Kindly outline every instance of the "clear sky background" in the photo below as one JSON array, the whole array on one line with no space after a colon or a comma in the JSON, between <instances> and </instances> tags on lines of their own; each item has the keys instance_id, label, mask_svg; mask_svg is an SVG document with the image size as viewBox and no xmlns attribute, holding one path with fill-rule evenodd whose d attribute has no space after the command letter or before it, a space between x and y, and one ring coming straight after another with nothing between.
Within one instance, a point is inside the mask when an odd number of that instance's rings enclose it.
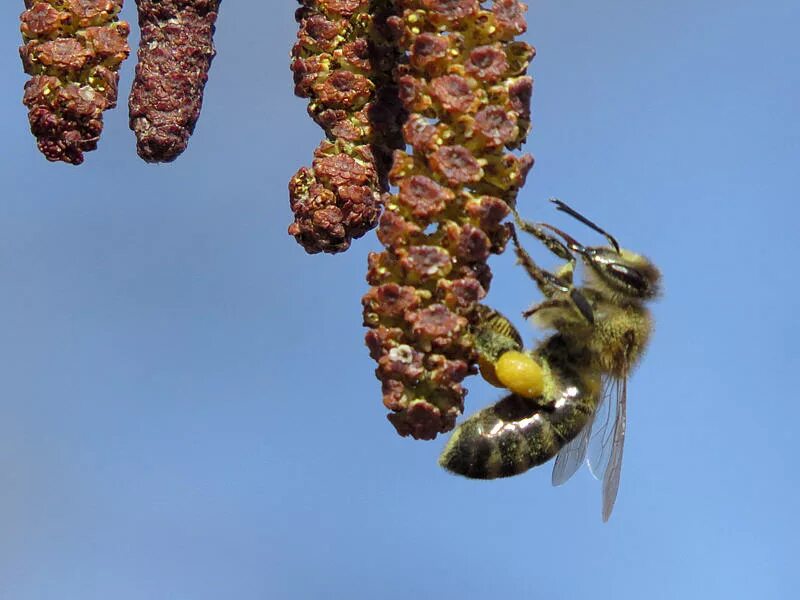
<instances>
[{"instance_id":1,"label":"clear sky background","mask_svg":"<svg viewBox=\"0 0 800 600\"><path fill-rule=\"evenodd\" d=\"M473 482L447 475L436 464L445 436L431 443L400 439L386 420L360 323L366 254L379 246L371 234L341 256L309 256L284 233L289 221L286 181L310 156L322 133L305 115L305 101L293 97L287 55L296 31L290 0L223 1L216 40L218 45L200 123L186 153L172 165L147 165L137 158L126 107L135 58L122 68L120 108L108 114L100 148L79 167L48 163L36 149L20 99L25 77L17 55L19 0L2 2L0 126L0 600L225 600L542 598L674 599L793 598L798 588L800 373L800 306L797 270L800 170L800 4L795 0L532 1L527 39L536 46L534 126L527 148L538 158L519 203L525 215L565 225L590 244L600 241L548 207L546 197L560 196L612 231L623 245L648 254L664 271L665 296L654 308L658 329L645 360L630 382L627 444L619 501L608 525L600 521L600 486L585 469L564 487L551 488L549 466L504 481ZM515 316L537 298L534 287L508 256L496 258L490 303ZM473 377L466 410L472 413L500 396ZM128 0L123 16L135 23L135 4ZM531 343L537 333L516 319Z\"/></svg>"}]
</instances>

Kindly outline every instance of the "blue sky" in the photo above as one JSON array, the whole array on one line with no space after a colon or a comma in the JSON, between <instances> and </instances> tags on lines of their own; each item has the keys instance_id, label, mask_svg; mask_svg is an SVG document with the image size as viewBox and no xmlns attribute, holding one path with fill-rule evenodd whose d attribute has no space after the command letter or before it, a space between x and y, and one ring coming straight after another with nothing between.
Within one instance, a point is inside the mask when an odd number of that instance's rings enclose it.
<instances>
[{"instance_id":1,"label":"blue sky","mask_svg":"<svg viewBox=\"0 0 800 600\"><path fill-rule=\"evenodd\" d=\"M658 327L648 354L629 384L628 434L620 495L611 522L600 522L600 487L585 469L563 488L550 488L548 466L505 481L471 482L442 473L435 461L446 438L427 443L398 438L385 420L373 364L363 346L360 308L367 252L378 247L370 235L341 256L308 256L289 238L286 181L308 159L321 134L305 115L305 101L293 97L286 56L294 38L293 3L240 0L222 5L214 63L200 122L187 152L172 165L150 166L138 160L125 106L135 60L123 65L120 108L108 114L100 147L80 168L48 163L37 153L20 100L25 79L17 55L19 2L2 2L0 125L2 196L0 211L0 594L1 600L122 600L500 598L561 599L790 598L797 588L800 481L796 441L800 412L794 378L800 368L796 265L800 144L800 45L796 44L800 5L795 1L532 1L528 38L539 50L535 61L534 128L527 147L538 159L519 204L523 214L567 226L588 243L593 237L550 209L544 199L558 195L614 233L623 245L649 255L664 271L665 294L654 309ZM496 258L490 303L515 316L536 299L535 289L508 256ZM496 401L498 392L473 378L467 412ZM124 15L135 22L135 4L128 0ZM537 333L516 319L531 343Z\"/></svg>"}]
</instances>

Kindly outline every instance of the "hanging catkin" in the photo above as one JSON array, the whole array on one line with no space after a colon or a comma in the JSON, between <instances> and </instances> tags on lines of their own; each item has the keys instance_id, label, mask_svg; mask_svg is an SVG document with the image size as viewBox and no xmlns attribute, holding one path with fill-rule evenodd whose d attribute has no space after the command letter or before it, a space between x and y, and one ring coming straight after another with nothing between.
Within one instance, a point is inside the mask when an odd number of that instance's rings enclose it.
<instances>
[{"instance_id":1,"label":"hanging catkin","mask_svg":"<svg viewBox=\"0 0 800 600\"><path fill-rule=\"evenodd\" d=\"M386 250L370 255L367 281L373 286L363 299L365 324L371 329L365 338L372 357L378 362L377 377L383 382L383 404L393 412L388 417L400 434L428 440L452 428L463 407L463 378L475 370L475 354L470 325L475 320L478 303L486 294L491 278L487 257L502 251L508 239L508 230L503 223L533 161L529 155L518 157L504 150L520 147L529 130L532 81L525 73L535 50L515 37L525 31L524 5L516 0L397 0L403 16L389 19L409 63L397 72L400 97L410 115L403 129L405 142L412 147L409 153L397 151L389 179L399 190L388 199L377 233Z\"/></svg>"},{"instance_id":2,"label":"hanging catkin","mask_svg":"<svg viewBox=\"0 0 800 600\"><path fill-rule=\"evenodd\" d=\"M390 0L300 0L301 7L295 12L299 25L298 40L291 52L296 96L309 99L308 113L324 130L326 138L316 149L311 167L302 167L289 182L290 205L295 217L288 231L309 253L345 251L353 239L360 237L376 226L382 204L382 195L387 189L386 175L391 161L391 151L402 146L400 128L404 115L392 77L399 56L397 47L388 36L387 18L394 14L394 2Z\"/></svg>"},{"instance_id":3,"label":"hanging catkin","mask_svg":"<svg viewBox=\"0 0 800 600\"><path fill-rule=\"evenodd\" d=\"M129 53L127 42L128 24L118 19L123 0L51 0L45 1L25 0L26 9L20 16L24 45L19 48L25 71L33 77L26 83L23 102L29 110L28 116L31 130L36 137L39 150L49 161L61 161L77 165L83 162L85 152L96 149L103 126L103 112L117 105L118 69Z\"/></svg>"},{"instance_id":4,"label":"hanging catkin","mask_svg":"<svg viewBox=\"0 0 800 600\"><path fill-rule=\"evenodd\" d=\"M209 69L215 54L213 38L220 0L136 0L141 36L135 77L129 100L130 126L137 136L137 153L146 162L169 162L175 160L186 148L200 114Z\"/></svg>"}]
</instances>

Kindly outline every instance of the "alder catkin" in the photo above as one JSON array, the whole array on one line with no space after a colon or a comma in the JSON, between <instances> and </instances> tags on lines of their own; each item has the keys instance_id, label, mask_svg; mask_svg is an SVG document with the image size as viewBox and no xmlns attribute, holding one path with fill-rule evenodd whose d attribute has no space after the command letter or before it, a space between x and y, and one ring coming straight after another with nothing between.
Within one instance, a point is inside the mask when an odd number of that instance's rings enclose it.
<instances>
[{"instance_id":1,"label":"alder catkin","mask_svg":"<svg viewBox=\"0 0 800 600\"><path fill-rule=\"evenodd\" d=\"M295 218L288 231L309 253L337 253L348 249L352 239L361 237L377 224L382 205L382 195L387 191L387 175L393 149L402 147L400 128L405 115L392 77L399 55L397 47L388 36L387 19L395 13L393 0L299 0L301 6L295 14L299 24L298 39L292 50L292 64L296 96L309 99L308 113L325 132L326 138L316 149L311 167L302 167L289 182L290 205Z\"/></svg>"},{"instance_id":2,"label":"alder catkin","mask_svg":"<svg viewBox=\"0 0 800 600\"><path fill-rule=\"evenodd\" d=\"M169 162L175 160L186 148L200 114L209 69L215 54L213 38L220 0L136 0L141 36L135 77L129 100L130 127L137 136L137 153L146 162Z\"/></svg>"},{"instance_id":3,"label":"alder catkin","mask_svg":"<svg viewBox=\"0 0 800 600\"><path fill-rule=\"evenodd\" d=\"M84 161L84 152L95 150L103 127L103 112L116 106L120 65L129 54L127 39L129 28L127 23L118 19L123 0L25 0L26 9L20 16L24 45L19 48L25 72L33 76L26 84L23 101L28 110L30 127L37 140L38 148L48 160L65 162L77 165Z\"/></svg>"},{"instance_id":4,"label":"alder catkin","mask_svg":"<svg viewBox=\"0 0 800 600\"><path fill-rule=\"evenodd\" d=\"M471 330L480 300L485 296L492 278L486 259L503 250L510 234L504 222L533 161L530 155L517 156L505 150L518 148L525 140L530 124L531 78L525 74L535 49L514 37L526 31L525 6L516 0L397 0L402 15L389 20L409 61L396 72L400 98L410 115L403 128L405 142L411 147L409 152L396 151L389 181L399 190L388 198L377 232L385 251L370 254L367 281L372 287L363 299L367 346L378 365L376 373L383 385L383 402L391 411L389 419L401 435L427 440L453 428L466 392L460 381L475 371L476 357Z\"/></svg>"}]
</instances>

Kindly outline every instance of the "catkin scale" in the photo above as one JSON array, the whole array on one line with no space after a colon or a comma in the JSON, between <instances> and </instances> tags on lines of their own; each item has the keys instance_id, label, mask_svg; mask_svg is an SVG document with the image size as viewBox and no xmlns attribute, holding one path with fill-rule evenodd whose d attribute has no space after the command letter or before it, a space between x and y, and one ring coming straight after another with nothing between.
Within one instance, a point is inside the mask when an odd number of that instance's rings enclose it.
<instances>
[{"instance_id":1,"label":"catkin scale","mask_svg":"<svg viewBox=\"0 0 800 600\"><path fill-rule=\"evenodd\" d=\"M466 392L460 381L476 370L477 358L471 333L479 301L486 295L492 277L486 259L503 250L510 234L504 222L533 162L529 155L517 156L505 150L520 147L529 130L532 81L525 73L534 48L514 38L525 31L524 5L516 0L498 0L482 3L477 0L398 0L399 16L388 19L408 60L394 71L400 98L409 114L402 131L410 152L396 151L389 181L399 190L388 197L377 233L386 250L369 255L367 281L372 287L363 299L367 346L378 365L376 374L382 383L384 405L391 410L389 419L401 435L427 440L453 428Z\"/></svg>"},{"instance_id":2,"label":"catkin scale","mask_svg":"<svg viewBox=\"0 0 800 600\"><path fill-rule=\"evenodd\" d=\"M169 162L175 160L186 148L200 114L209 69L215 54L213 38L220 0L136 0L141 36L135 77L129 99L130 128L135 132L137 139L137 153L146 162Z\"/></svg>"},{"instance_id":3,"label":"catkin scale","mask_svg":"<svg viewBox=\"0 0 800 600\"><path fill-rule=\"evenodd\" d=\"M117 105L118 69L129 53L127 38L129 31L128 24L118 19L123 0L25 0L26 9L20 17L24 45L19 48L25 72L33 76L25 85L23 102L28 109L29 123L40 151L49 161L61 161L77 165L83 162L84 152L96 149L103 125L102 116L104 111Z\"/></svg>"}]
</instances>

